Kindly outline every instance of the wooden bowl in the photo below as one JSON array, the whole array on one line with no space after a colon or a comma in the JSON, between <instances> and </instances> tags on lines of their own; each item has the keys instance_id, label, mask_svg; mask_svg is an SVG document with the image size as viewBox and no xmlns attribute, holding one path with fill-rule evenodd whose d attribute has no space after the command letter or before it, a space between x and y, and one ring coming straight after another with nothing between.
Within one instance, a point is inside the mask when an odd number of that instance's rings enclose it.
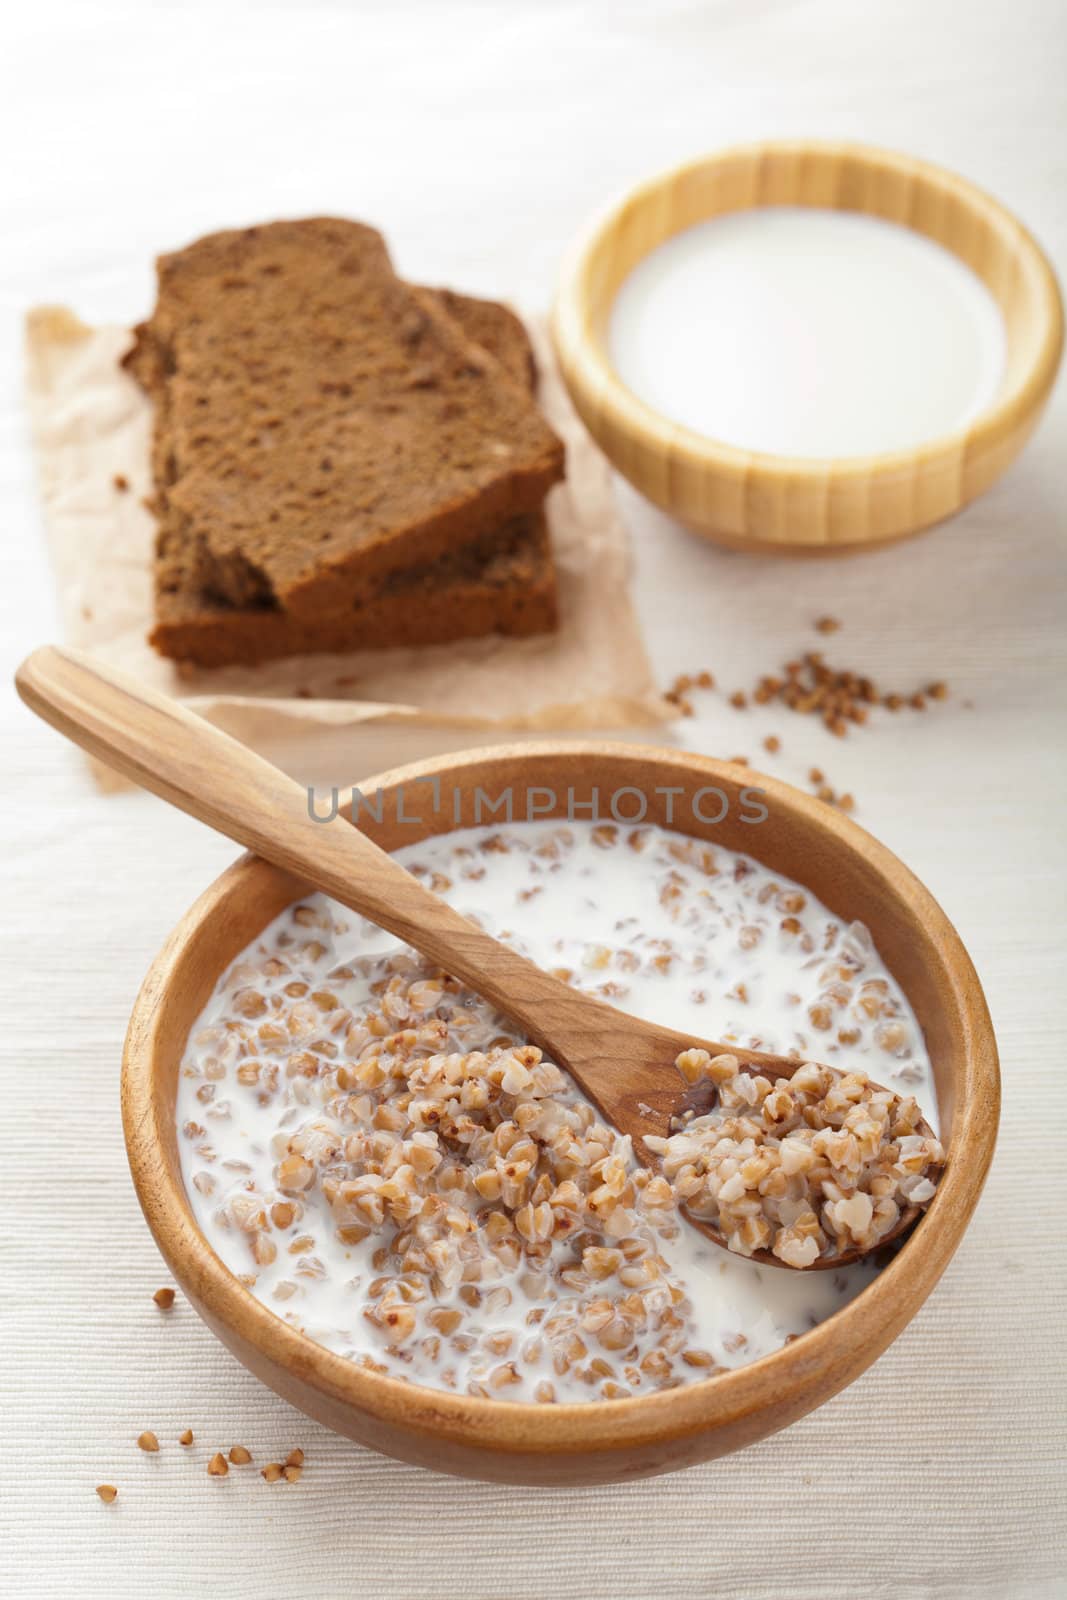
<instances>
[{"instance_id":1,"label":"wooden bowl","mask_svg":"<svg viewBox=\"0 0 1067 1600\"><path fill-rule=\"evenodd\" d=\"M660 1473L735 1450L793 1422L856 1378L905 1326L933 1288L958 1244L979 1196L993 1151L999 1107L998 1054L982 990L956 932L926 890L886 849L834 809L779 782L759 776L768 820L754 825L740 791L758 780L743 768L683 753L600 743L546 743L471 752L411 765L360 785L364 795L383 794L380 823L363 807L362 826L390 850L474 821L475 790L494 797L510 785L517 819L525 815L528 789L540 815L565 815L569 788L578 807L627 787L648 796L647 820L748 853L812 889L839 917L863 920L919 1016L934 1066L947 1166L934 1202L898 1254L855 1300L787 1347L746 1367L674 1390L626 1400L540 1406L442 1393L367 1372L294 1330L253 1296L214 1254L194 1221L181 1176L175 1113L177 1076L188 1036L223 970L302 891L298 880L246 854L201 895L156 958L136 1002L125 1045L122 1098L125 1138L135 1186L149 1226L176 1280L209 1326L249 1369L294 1405L337 1431L394 1457L466 1477L536 1484L607 1482ZM730 810L721 824L695 821L692 797L709 786L723 790ZM429 776L440 779L438 810L431 806ZM547 788L558 796L555 811L543 812ZM630 815L633 793L618 802ZM713 816L707 794L697 807Z\"/></svg>"},{"instance_id":2,"label":"wooden bowl","mask_svg":"<svg viewBox=\"0 0 1067 1600\"><path fill-rule=\"evenodd\" d=\"M911 157L852 144L790 141L737 147L687 164L638 187L592 225L565 263L552 326L561 368L575 406L598 444L623 476L660 507L708 538L737 548L795 553L834 553L880 545L909 536L953 514L989 487L1021 451L1051 392L1063 345L1063 311L1054 272L1034 239L1004 207L960 177ZM620 286L637 263L674 234L710 218L737 210L785 205L857 211L902 224L937 242L961 259L984 281L1003 313L1007 339L1005 374L997 397L969 425L911 450L861 457L808 460L737 449L674 423L635 397L615 372L605 346L609 315Z\"/></svg>"}]
</instances>

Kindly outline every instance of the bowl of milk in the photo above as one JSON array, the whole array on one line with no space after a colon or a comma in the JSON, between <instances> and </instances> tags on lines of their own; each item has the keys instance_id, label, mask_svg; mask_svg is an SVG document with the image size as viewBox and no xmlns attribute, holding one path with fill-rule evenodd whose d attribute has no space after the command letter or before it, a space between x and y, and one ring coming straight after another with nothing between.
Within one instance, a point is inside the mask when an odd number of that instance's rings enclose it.
<instances>
[{"instance_id":1,"label":"bowl of milk","mask_svg":"<svg viewBox=\"0 0 1067 1600\"><path fill-rule=\"evenodd\" d=\"M591 433L619 471L653 502L706 536L740 547L832 553L901 539L950 516L986 489L1016 457L1049 397L1063 346L1063 312L1055 275L1035 239L998 203L963 179L912 157L850 144L789 141L752 145L708 156L643 184L593 222L564 265L553 322L556 347L570 394Z\"/></svg>"}]
</instances>

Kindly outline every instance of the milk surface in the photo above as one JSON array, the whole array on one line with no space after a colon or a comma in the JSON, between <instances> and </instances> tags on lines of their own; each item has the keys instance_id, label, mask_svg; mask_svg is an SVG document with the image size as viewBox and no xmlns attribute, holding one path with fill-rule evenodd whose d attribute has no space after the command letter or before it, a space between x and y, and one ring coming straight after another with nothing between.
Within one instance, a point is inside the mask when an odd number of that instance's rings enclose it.
<instances>
[{"instance_id":1,"label":"milk surface","mask_svg":"<svg viewBox=\"0 0 1067 1600\"><path fill-rule=\"evenodd\" d=\"M856 456L909 449L965 426L994 399L1005 371L1005 330L997 304L977 276L947 250L907 228L857 213L779 206L729 214L683 231L639 263L618 292L608 331L610 356L623 382L644 402L673 421L716 440L755 452L814 457Z\"/></svg>"},{"instance_id":2,"label":"milk surface","mask_svg":"<svg viewBox=\"0 0 1067 1600\"><path fill-rule=\"evenodd\" d=\"M659 829L548 822L456 831L401 850L396 858L460 910L549 970L565 971L575 986L639 1016L703 1037L781 1052L796 1050L842 1068L859 1068L902 1094L913 1094L936 1126L937 1104L929 1058L918 1022L862 925L846 926L810 893L748 857ZM179 1079L177 1106L182 1167L193 1212L209 1244L271 1310L321 1343L348 1357L374 1356L392 1373L432 1387L465 1387L477 1373L477 1351L455 1361L452 1382L416 1348L399 1354L382 1348L363 1315L381 1235L352 1246L340 1242L328 1207L309 1193L305 1213L294 1227L309 1251L295 1259L284 1236L277 1259L258 1267L251 1258L248 1238L226 1222L225 1205L246 1193L273 1196L277 1139L323 1114L312 1084L284 1068L291 1047L258 1046L264 1064L278 1060L281 1089L272 1096L240 1083L231 1064L207 1077L204 1070L217 1050L212 1031L232 1012L232 987L248 983L247 968L275 953L290 924L288 911L267 928L221 981L191 1035ZM685 1224L660 1246L670 1276L687 1292L692 1343L727 1368L756 1359L816 1325L853 1298L876 1274L870 1261L831 1271L797 1273L729 1255ZM317 894L305 903L326 913L326 927L313 929L319 954L300 969L313 988L329 982L355 1013L371 1002L377 967L403 948L395 938ZM512 1301L478 1329L530 1336L520 1271L500 1280ZM545 1354L508 1398L530 1399L539 1378L556 1380L560 1398L590 1399L588 1387L568 1392ZM861 1002L873 983L885 995L882 1012L869 1016ZM884 1020L896 1023L899 1037L890 1053L879 1041ZM818 1029L810 1019L828 999L833 1025ZM285 984L291 975L260 980L266 994ZM487 1038L504 1023L472 996L488 1015ZM691 1382L701 1375L683 1367L677 1376Z\"/></svg>"}]
</instances>

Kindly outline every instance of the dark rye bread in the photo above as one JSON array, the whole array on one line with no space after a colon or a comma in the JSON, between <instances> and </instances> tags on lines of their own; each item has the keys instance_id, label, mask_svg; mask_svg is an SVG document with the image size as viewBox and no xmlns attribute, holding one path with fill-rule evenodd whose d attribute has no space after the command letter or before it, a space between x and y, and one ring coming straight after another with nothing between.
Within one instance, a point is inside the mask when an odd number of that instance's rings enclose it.
<instances>
[{"instance_id":1,"label":"dark rye bread","mask_svg":"<svg viewBox=\"0 0 1067 1600\"><path fill-rule=\"evenodd\" d=\"M427 645L497 633L520 637L553 630L557 622L557 591L547 527L542 512L516 520L499 534L497 551L488 557L476 552L444 558L429 566L391 575L373 597L353 604L349 612L306 622L274 607L241 608L204 598L195 574L182 564L181 553L163 549L157 562L156 621L149 640L162 655L208 667L254 664L291 655L341 652L405 645Z\"/></svg>"},{"instance_id":2,"label":"dark rye bread","mask_svg":"<svg viewBox=\"0 0 1067 1600\"><path fill-rule=\"evenodd\" d=\"M563 470L562 446L530 399L485 350L470 341L431 295L417 295L394 275L380 235L358 223L312 218L210 236L158 262L159 296L149 328L167 393L163 426L168 446L156 464L166 494L159 515L191 544L202 591L240 606L273 602L309 623L349 609L391 571L435 560L536 508Z\"/></svg>"},{"instance_id":3,"label":"dark rye bread","mask_svg":"<svg viewBox=\"0 0 1067 1600\"><path fill-rule=\"evenodd\" d=\"M156 623L149 640L162 655L207 667L252 664L291 655L450 641L494 632L520 637L553 630L558 621L556 579L547 527L541 512L516 520L496 538L498 549L485 556L476 546L431 565L386 577L374 596L345 614L308 625L273 607L237 608L202 595L186 540L163 525L159 534L156 570ZM504 305L442 290L416 290L439 301L470 338L489 350L516 382L534 393L537 371L529 339L521 320ZM139 326L125 364L149 392L156 409L155 455L165 455L167 389L159 353L147 324Z\"/></svg>"},{"instance_id":4,"label":"dark rye bread","mask_svg":"<svg viewBox=\"0 0 1067 1600\"><path fill-rule=\"evenodd\" d=\"M459 325L467 339L489 352L511 378L533 397L537 383L536 363L529 337L520 318L504 304L458 293L454 290L413 287L412 291L419 300L438 307ZM151 321L136 325L133 344L121 362L150 397L154 411L151 454L152 475L155 488L153 505L163 538L167 539L172 557L178 548L189 544L169 511L168 487L174 471L170 438L170 398L165 351L156 338ZM485 546L487 558L491 557L496 540L496 529L486 538L464 542L465 550ZM192 555L182 554L182 568L189 569Z\"/></svg>"},{"instance_id":5,"label":"dark rye bread","mask_svg":"<svg viewBox=\"0 0 1067 1600\"><path fill-rule=\"evenodd\" d=\"M478 298L447 289L410 286L418 301L435 306L459 325L467 339L489 352L511 379L532 394L536 391L537 375L534 354L525 327L516 313L502 303ZM161 451L159 479L165 479L163 456L169 448L165 360L163 351L154 336L151 322L142 322L133 329L134 343L122 360L122 366L133 375L151 398L161 425L155 429Z\"/></svg>"}]
</instances>

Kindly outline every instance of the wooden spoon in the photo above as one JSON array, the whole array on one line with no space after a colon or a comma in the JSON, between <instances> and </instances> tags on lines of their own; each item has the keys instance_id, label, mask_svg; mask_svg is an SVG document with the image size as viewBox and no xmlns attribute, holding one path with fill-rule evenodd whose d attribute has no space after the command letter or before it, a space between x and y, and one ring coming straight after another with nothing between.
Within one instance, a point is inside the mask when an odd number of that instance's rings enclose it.
<instances>
[{"instance_id":1,"label":"wooden spoon","mask_svg":"<svg viewBox=\"0 0 1067 1600\"><path fill-rule=\"evenodd\" d=\"M682 1051L696 1046L714 1055L727 1053L772 1079L790 1078L799 1061L701 1039L637 1018L571 988L468 921L340 815L322 822L310 816L307 789L184 707L73 651L43 646L26 659L15 676L24 703L63 734L134 781L391 932L463 982L521 1027L523 1033L566 1069L610 1123L633 1138L636 1156L650 1165L643 1137L668 1134L674 1116L702 1105L685 1086L673 1063ZM815 1260L807 1270L838 1268L867 1253L855 1249ZM875 1247L880 1249L906 1232L920 1212L913 1206ZM725 1240L713 1225L685 1213L691 1223L725 1249ZM783 1269L787 1265L766 1250L751 1258Z\"/></svg>"}]
</instances>

